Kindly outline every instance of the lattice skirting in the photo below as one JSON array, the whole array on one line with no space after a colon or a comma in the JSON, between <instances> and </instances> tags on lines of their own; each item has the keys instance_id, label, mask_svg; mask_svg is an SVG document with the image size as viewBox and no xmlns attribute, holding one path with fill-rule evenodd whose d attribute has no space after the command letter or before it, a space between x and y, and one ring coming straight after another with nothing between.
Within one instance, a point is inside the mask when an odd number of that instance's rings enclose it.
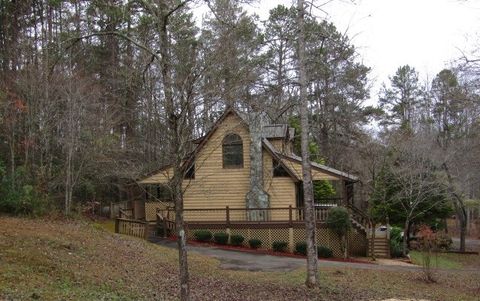
<instances>
[{"instance_id":1,"label":"lattice skirting","mask_svg":"<svg viewBox=\"0 0 480 301\"><path fill-rule=\"evenodd\" d=\"M226 232L232 235L242 235L245 239L243 245L248 246L249 239L258 239L262 241L262 248L271 249L274 241L282 241L287 242L289 251L293 252L296 243L306 241L306 233L305 228L297 227L274 227L270 228L264 227L260 228L256 227L236 227L233 225L228 228L224 225L218 225L206 227L199 225L190 224L186 229L187 239L194 239L194 232L198 230L208 230L213 234L219 232ZM331 249L335 257L343 257L341 250L341 242L337 235L322 225L316 228L316 240L318 245L327 247ZM360 233L356 229L352 229L348 236L348 250L350 255L355 256L365 256L367 249L367 240L364 234Z\"/></svg>"},{"instance_id":2,"label":"lattice skirting","mask_svg":"<svg viewBox=\"0 0 480 301\"><path fill-rule=\"evenodd\" d=\"M362 234L357 231L353 230L351 231L350 231L348 235L349 247L349 254L353 256L367 256L368 245L368 241L365 234Z\"/></svg>"}]
</instances>

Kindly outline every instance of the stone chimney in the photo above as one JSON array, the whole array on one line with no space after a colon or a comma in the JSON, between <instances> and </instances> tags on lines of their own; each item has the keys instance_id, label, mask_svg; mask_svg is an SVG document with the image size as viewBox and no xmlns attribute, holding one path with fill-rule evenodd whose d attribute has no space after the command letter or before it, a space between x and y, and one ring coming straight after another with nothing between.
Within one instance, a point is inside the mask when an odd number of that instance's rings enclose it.
<instances>
[{"instance_id":1,"label":"stone chimney","mask_svg":"<svg viewBox=\"0 0 480 301\"><path fill-rule=\"evenodd\" d=\"M263 125L261 113L257 112L251 112L248 117L249 130L251 143L250 144L250 190L246 195L246 208L269 208L269 195L264 190L264 177L263 173L264 169L263 164L262 139L262 125ZM254 210L249 212L248 219L255 221L267 220L269 219L268 210Z\"/></svg>"}]
</instances>

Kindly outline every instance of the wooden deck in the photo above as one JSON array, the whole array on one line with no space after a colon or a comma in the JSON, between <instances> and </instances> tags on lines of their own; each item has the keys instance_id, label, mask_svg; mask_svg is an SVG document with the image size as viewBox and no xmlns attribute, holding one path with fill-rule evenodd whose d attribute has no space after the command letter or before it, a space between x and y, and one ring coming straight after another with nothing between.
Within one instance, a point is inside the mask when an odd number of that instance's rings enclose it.
<instances>
[{"instance_id":1,"label":"wooden deck","mask_svg":"<svg viewBox=\"0 0 480 301\"><path fill-rule=\"evenodd\" d=\"M295 244L306 240L304 216L304 208L285 207L277 208L227 208L189 209L184 210L184 220L185 231L188 239L195 239L194 235L197 230L207 230L213 233L225 232L231 235L242 235L245 239L244 245L250 238L257 238L264 242L268 249L274 241L284 241L288 243L289 249L293 252ZM157 209L155 221L141 221L123 217L116 220L116 232L141 238L147 239L158 232L159 235L166 237L176 235L175 212L172 208ZM339 239L326 225L329 209L337 205L320 205L315 208L315 213L317 233L317 244L321 246L327 246L334 251L335 256L341 256ZM354 212L350 211L352 219L353 229L349 234L349 252L353 255L366 255L368 247L367 232L368 225L354 219Z\"/></svg>"}]
</instances>

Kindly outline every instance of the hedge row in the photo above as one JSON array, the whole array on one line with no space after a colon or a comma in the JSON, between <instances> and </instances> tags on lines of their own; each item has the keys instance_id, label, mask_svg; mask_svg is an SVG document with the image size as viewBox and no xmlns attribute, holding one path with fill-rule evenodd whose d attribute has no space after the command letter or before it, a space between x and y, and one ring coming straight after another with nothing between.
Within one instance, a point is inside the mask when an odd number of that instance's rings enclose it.
<instances>
[{"instance_id":1,"label":"hedge row","mask_svg":"<svg viewBox=\"0 0 480 301\"><path fill-rule=\"evenodd\" d=\"M231 235L231 236L227 233L223 232L219 232L214 234L207 230L199 230L194 232L194 236L197 241L205 242L209 242L213 240L216 243L223 245L227 245L230 238L230 244L234 246L238 246L242 245L245 239L242 235ZM251 248L255 249L259 248L262 244L261 240L257 239L251 239L247 242Z\"/></svg>"},{"instance_id":2,"label":"hedge row","mask_svg":"<svg viewBox=\"0 0 480 301\"><path fill-rule=\"evenodd\" d=\"M230 239L230 244L236 246L242 245L245 239L242 235L230 235L224 232L220 232L213 234L207 230L199 230L194 232L194 236L196 240L204 242L208 242L212 241L212 237L214 242L223 245L227 245ZM317 251L318 257L325 258L329 258L333 256L333 252L330 248L323 246L318 246ZM288 243L284 241L274 241L272 244L272 250L278 252L286 252L288 247ZM295 253L303 255L307 255L307 246L306 242L300 242L295 245ZM248 242L249 246L254 249L261 247L262 241L258 239L250 239Z\"/></svg>"}]
</instances>

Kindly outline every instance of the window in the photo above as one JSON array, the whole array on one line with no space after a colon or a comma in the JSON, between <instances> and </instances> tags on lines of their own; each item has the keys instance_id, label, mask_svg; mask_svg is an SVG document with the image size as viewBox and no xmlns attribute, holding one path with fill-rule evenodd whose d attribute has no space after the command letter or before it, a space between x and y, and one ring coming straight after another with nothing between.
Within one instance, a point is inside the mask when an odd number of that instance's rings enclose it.
<instances>
[{"instance_id":1,"label":"window","mask_svg":"<svg viewBox=\"0 0 480 301\"><path fill-rule=\"evenodd\" d=\"M276 177L289 177L289 175L288 173L285 169L277 160L273 159L272 161L273 169L273 176Z\"/></svg>"},{"instance_id":2,"label":"window","mask_svg":"<svg viewBox=\"0 0 480 301\"><path fill-rule=\"evenodd\" d=\"M236 134L229 134L224 137L222 145L223 149L223 168L243 168L243 145L242 140L240 136Z\"/></svg>"}]
</instances>

